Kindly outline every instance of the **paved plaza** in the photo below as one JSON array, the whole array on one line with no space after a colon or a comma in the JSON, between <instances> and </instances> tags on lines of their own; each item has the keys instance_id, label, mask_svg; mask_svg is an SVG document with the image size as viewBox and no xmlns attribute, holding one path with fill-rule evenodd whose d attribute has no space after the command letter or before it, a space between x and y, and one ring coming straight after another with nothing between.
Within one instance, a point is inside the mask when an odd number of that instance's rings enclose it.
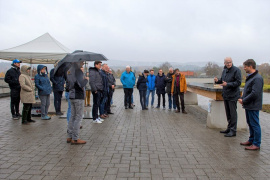
<instances>
[{"instance_id":1,"label":"paved plaza","mask_svg":"<svg viewBox=\"0 0 270 180\"><path fill-rule=\"evenodd\" d=\"M84 119L82 123L83 128L80 132L80 138L88 142L84 145L71 145L66 143L66 120L55 116L49 121L40 120L40 117L32 117L38 122L28 125L21 125L20 121L11 119L9 107L9 97L0 99L0 179L40 179L45 180L49 179L92 180L155 180L164 179L168 180L187 179L226 179L230 180L239 179L247 180L256 179L270 179L270 115L262 112L260 114L262 130L262 143L260 151L246 151L239 143L247 140L249 133L246 131L238 132L236 137L226 138L219 133L219 129L210 129L206 127L207 112L196 106L186 106L187 114L180 114L161 109L150 109L146 111L140 110L138 90L134 89L135 109L125 110L123 104L123 90L117 89L114 95L114 103L117 106L112 108L113 114L101 124L93 124L91 119ZM67 102L63 100L62 110L66 110ZM53 95L51 101L50 111L53 111ZM92 110L88 107L84 110L88 113Z\"/></svg>"}]
</instances>

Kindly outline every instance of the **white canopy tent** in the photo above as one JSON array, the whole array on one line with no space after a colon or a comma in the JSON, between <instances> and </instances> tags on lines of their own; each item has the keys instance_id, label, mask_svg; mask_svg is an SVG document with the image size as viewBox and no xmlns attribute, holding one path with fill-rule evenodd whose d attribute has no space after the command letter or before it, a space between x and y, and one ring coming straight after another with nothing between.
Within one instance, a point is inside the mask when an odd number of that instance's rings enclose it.
<instances>
[{"instance_id":1,"label":"white canopy tent","mask_svg":"<svg viewBox=\"0 0 270 180\"><path fill-rule=\"evenodd\" d=\"M48 33L45 33L45 34L29 42L9 49L3 50L0 51L0 59L13 61L11 60L17 59L21 60L23 63L38 64L53 64L58 60L59 60L63 59L68 53L72 52L66 47L59 42Z\"/></svg>"}]
</instances>

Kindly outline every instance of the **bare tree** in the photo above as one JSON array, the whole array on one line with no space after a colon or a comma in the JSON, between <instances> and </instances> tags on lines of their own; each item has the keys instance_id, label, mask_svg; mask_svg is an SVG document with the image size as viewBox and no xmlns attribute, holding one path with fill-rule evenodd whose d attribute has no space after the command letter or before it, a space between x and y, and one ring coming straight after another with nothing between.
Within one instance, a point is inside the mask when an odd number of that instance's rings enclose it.
<instances>
[{"instance_id":1,"label":"bare tree","mask_svg":"<svg viewBox=\"0 0 270 180\"><path fill-rule=\"evenodd\" d=\"M213 77L216 76L220 76L222 72L222 67L218 66L216 63L212 62L209 62L205 65L204 70L207 76Z\"/></svg>"},{"instance_id":2,"label":"bare tree","mask_svg":"<svg viewBox=\"0 0 270 180\"><path fill-rule=\"evenodd\" d=\"M167 74L169 72L169 68L173 66L168 62L166 62L162 64L158 67L163 70L164 74Z\"/></svg>"}]
</instances>

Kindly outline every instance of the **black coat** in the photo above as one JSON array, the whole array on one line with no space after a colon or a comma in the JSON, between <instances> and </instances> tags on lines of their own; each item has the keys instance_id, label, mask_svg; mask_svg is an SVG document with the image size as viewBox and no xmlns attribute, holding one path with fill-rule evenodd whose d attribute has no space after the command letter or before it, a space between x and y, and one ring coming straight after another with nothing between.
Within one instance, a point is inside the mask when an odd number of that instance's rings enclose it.
<instances>
[{"instance_id":1,"label":"black coat","mask_svg":"<svg viewBox=\"0 0 270 180\"><path fill-rule=\"evenodd\" d=\"M165 79L166 83L166 92L167 94L171 94L172 79L172 75L173 77L174 73L168 73Z\"/></svg>"},{"instance_id":2,"label":"black coat","mask_svg":"<svg viewBox=\"0 0 270 180\"><path fill-rule=\"evenodd\" d=\"M165 89L166 85L166 80L165 82L166 76L165 78L164 72L161 77L158 73L155 80L156 90L156 94L164 94L166 93Z\"/></svg>"},{"instance_id":3,"label":"black coat","mask_svg":"<svg viewBox=\"0 0 270 180\"><path fill-rule=\"evenodd\" d=\"M54 76L54 67L50 72L50 80L52 83L53 87L53 91L64 91L64 88L65 80L64 76Z\"/></svg>"},{"instance_id":4,"label":"black coat","mask_svg":"<svg viewBox=\"0 0 270 180\"><path fill-rule=\"evenodd\" d=\"M243 108L249 110L261 110L262 108L263 91L263 87L264 83L263 78L259 74L257 70L256 72L255 72L247 77L242 98L243 102Z\"/></svg>"},{"instance_id":5,"label":"black coat","mask_svg":"<svg viewBox=\"0 0 270 180\"><path fill-rule=\"evenodd\" d=\"M92 92L101 91L103 91L104 86L103 83L103 79L101 74L99 70L95 67L90 67L89 70L89 82L91 89Z\"/></svg>"},{"instance_id":6,"label":"black coat","mask_svg":"<svg viewBox=\"0 0 270 180\"><path fill-rule=\"evenodd\" d=\"M147 83L148 81L147 76L146 78L142 72L142 75L139 75L139 78L137 82L137 89L140 91L146 91L147 89Z\"/></svg>"},{"instance_id":7,"label":"black coat","mask_svg":"<svg viewBox=\"0 0 270 180\"><path fill-rule=\"evenodd\" d=\"M16 90L20 91L21 87L19 81L19 76L21 75L20 70L20 68L16 67L13 65L12 66L6 73L5 78L4 77L5 82L9 84L10 89L15 90Z\"/></svg>"},{"instance_id":8,"label":"black coat","mask_svg":"<svg viewBox=\"0 0 270 180\"><path fill-rule=\"evenodd\" d=\"M216 84L222 84L224 80L226 83L227 81L227 86L224 86L223 89L222 95L224 100L235 101L237 101L240 97L240 93L241 77L241 73L240 69L234 66L233 66L229 69L225 66L221 77Z\"/></svg>"}]
</instances>

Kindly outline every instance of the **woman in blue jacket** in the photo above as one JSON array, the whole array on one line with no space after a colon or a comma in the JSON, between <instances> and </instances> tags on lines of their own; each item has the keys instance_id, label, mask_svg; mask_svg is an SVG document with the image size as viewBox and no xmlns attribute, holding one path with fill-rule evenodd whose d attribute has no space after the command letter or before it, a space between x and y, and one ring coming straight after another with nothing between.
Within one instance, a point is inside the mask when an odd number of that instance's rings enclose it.
<instances>
[{"instance_id":1,"label":"woman in blue jacket","mask_svg":"<svg viewBox=\"0 0 270 180\"><path fill-rule=\"evenodd\" d=\"M144 74L143 72L140 76L139 74L139 78L137 82L137 88L139 91L140 97L140 101L142 108L142 110L147 110L148 108L146 106L146 99L147 85L146 83L148 82L147 77L149 72L148 70L144 70Z\"/></svg>"},{"instance_id":2,"label":"woman in blue jacket","mask_svg":"<svg viewBox=\"0 0 270 180\"><path fill-rule=\"evenodd\" d=\"M41 119L43 120L47 120L51 119L48 115L48 111L50 104L50 95L52 91L52 89L48 75L47 67L43 65L38 65L37 68L37 73L35 77L35 86L36 86L38 90L38 94L41 102Z\"/></svg>"}]
</instances>

